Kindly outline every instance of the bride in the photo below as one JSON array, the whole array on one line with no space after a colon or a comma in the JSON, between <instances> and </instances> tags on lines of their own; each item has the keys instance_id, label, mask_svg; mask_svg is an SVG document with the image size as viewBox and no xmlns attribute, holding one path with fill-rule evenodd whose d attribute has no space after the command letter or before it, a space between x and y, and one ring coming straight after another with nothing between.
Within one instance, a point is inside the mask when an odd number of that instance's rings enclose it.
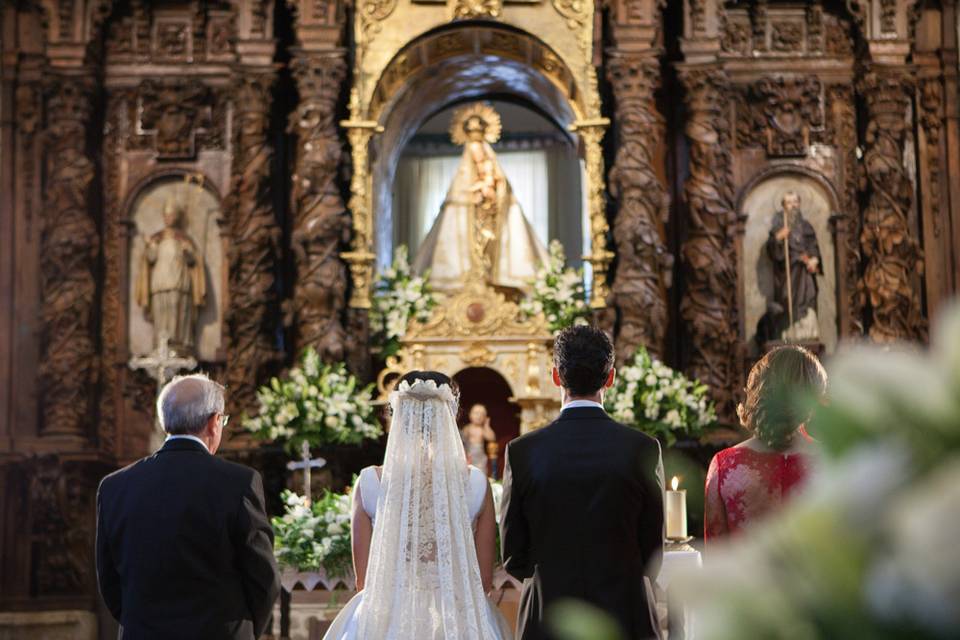
<instances>
[{"instance_id":1,"label":"bride","mask_svg":"<svg viewBox=\"0 0 960 640\"><path fill-rule=\"evenodd\" d=\"M467 464L456 421L457 400L448 377L437 372L415 371L405 375L390 398L392 418L383 467L367 467L361 472L353 491L352 541L354 566L358 593L340 612L325 635L325 640L506 640L513 637L506 622L485 594L492 588L496 520L491 491L485 473Z\"/></svg>"}]
</instances>

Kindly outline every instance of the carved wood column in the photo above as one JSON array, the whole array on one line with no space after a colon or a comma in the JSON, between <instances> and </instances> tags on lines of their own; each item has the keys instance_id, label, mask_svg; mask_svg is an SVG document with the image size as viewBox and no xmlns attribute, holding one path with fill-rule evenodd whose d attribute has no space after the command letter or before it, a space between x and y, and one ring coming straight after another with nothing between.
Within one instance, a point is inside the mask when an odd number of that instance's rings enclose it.
<instances>
[{"instance_id":1,"label":"carved wood column","mask_svg":"<svg viewBox=\"0 0 960 640\"><path fill-rule=\"evenodd\" d=\"M34 59L27 69L17 69L11 122L16 126L16 135L5 137L3 165L10 173L4 176L4 188L8 183L12 188L4 190L3 198L9 198L9 216L5 211L0 229L10 234L4 236L7 265L10 306L9 329L2 340L9 340L6 362L0 366L6 373L0 406L3 418L9 418L8 435L15 438L19 435L36 436L39 423L36 404L25 401L36 394L36 380L31 376L14 376L18 368L26 366L36 370L38 356L35 341L38 334L39 291L36 285L36 267L28 258L28 247L35 252L39 236L40 194L41 156L39 152L42 136L43 95L38 61ZM19 336L30 336L30 340L18 339Z\"/></svg>"},{"instance_id":2,"label":"carved wood column","mask_svg":"<svg viewBox=\"0 0 960 640\"><path fill-rule=\"evenodd\" d=\"M126 316L121 283L127 268L125 247L133 230L123 222L121 182L125 179L121 165L125 146L133 128L129 115L136 100L136 90L132 88L112 88L107 91L102 160L104 199L102 226L104 275L102 290L101 354L102 364L100 376L101 386L99 437L102 448L116 455L122 452L122 433L126 425L118 409L123 404L124 390L124 372L127 367L127 346L121 338L126 332L123 321Z\"/></svg>"},{"instance_id":3,"label":"carved wood column","mask_svg":"<svg viewBox=\"0 0 960 640\"><path fill-rule=\"evenodd\" d=\"M680 307L681 318L689 340L689 372L711 388L722 416L731 419L734 392L740 377L737 360L737 276L735 242L736 221L730 177L728 98L728 85L724 71L715 67L682 67L680 77L684 87L687 110L686 134L689 141L689 176L684 186L688 217L688 232L681 251L685 277L685 286Z\"/></svg>"},{"instance_id":4,"label":"carved wood column","mask_svg":"<svg viewBox=\"0 0 960 640\"><path fill-rule=\"evenodd\" d=\"M952 277L951 283L953 294L960 292L960 44L958 40L960 33L960 5L956 2L944 3L943 22L944 43L940 53L944 79L944 128L943 132L944 152L942 163L944 178L944 205L947 209L951 232L947 242L951 247Z\"/></svg>"},{"instance_id":5,"label":"carved wood column","mask_svg":"<svg viewBox=\"0 0 960 640\"><path fill-rule=\"evenodd\" d=\"M925 302L928 318L934 319L955 294L958 286L957 271L959 254L954 248L960 245L960 197L960 154L957 122L960 93L958 89L957 28L957 2L925 3L915 7L914 15L918 21L914 29L912 62L916 68L918 80L915 101L917 128L918 179L920 190L918 210L920 216L925 267Z\"/></svg>"},{"instance_id":6,"label":"carved wood column","mask_svg":"<svg viewBox=\"0 0 960 640\"><path fill-rule=\"evenodd\" d=\"M900 339L926 339L926 323L920 297L923 257L913 221L914 187L904 162L905 148L913 142L909 138L911 98L914 88L914 79L904 68L871 69L858 81L858 89L868 107L863 164L865 181L863 197L866 201L860 243L865 266L860 285L861 300L869 314L869 335L875 341L888 342Z\"/></svg>"},{"instance_id":7,"label":"carved wood column","mask_svg":"<svg viewBox=\"0 0 960 640\"><path fill-rule=\"evenodd\" d=\"M0 118L0 308L10 310L14 308L14 251L15 247L14 224L16 197L14 158L19 158L17 141L19 137L12 117ZM0 437L10 438L11 395L10 390L12 355L14 350L13 331L13 314L8 311L0 315ZM14 81L0 69L0 113L5 114L13 111ZM0 513L2 513L3 498L0 494ZM4 479L0 469L0 483ZM4 568L0 562L0 573ZM4 584L0 580L0 589Z\"/></svg>"},{"instance_id":8,"label":"carved wood column","mask_svg":"<svg viewBox=\"0 0 960 640\"><path fill-rule=\"evenodd\" d=\"M90 188L95 174L93 162L88 155L86 142L91 110L92 86L89 79L63 75L49 75L46 85L46 128L44 132L43 164L45 173L41 227L40 274L41 310L41 341L40 396L42 408L41 435L87 437L90 433L91 409L98 362L94 339L96 324L95 306L97 270L100 247L98 232L89 207Z\"/></svg>"},{"instance_id":9,"label":"carved wood column","mask_svg":"<svg viewBox=\"0 0 960 640\"><path fill-rule=\"evenodd\" d=\"M848 83L827 86L827 115L825 125L828 137L842 153L842 181L837 185L843 211L835 219L838 274L837 285L838 320L841 337L855 337L863 334L863 318L862 307L858 294L860 271L860 252L859 239L862 221L858 197L858 173L859 167L856 104L853 87Z\"/></svg>"},{"instance_id":10,"label":"carved wood column","mask_svg":"<svg viewBox=\"0 0 960 640\"><path fill-rule=\"evenodd\" d=\"M226 319L230 340L227 374L231 403L239 409L252 411L256 403L256 387L267 378L267 368L280 357L275 346L278 326L276 278L281 230L273 213L271 173L274 150L268 139L272 87L275 79L273 71L243 70L233 80L234 107L233 160L230 195L225 207L228 213L229 253L229 284L230 306Z\"/></svg>"},{"instance_id":11,"label":"carved wood column","mask_svg":"<svg viewBox=\"0 0 960 640\"><path fill-rule=\"evenodd\" d=\"M659 63L654 50L643 53L612 52L607 63L607 76L612 86L616 103L615 118L617 152L608 177L610 194L618 203L613 228L617 251L617 268L609 301L618 310L617 359L620 364L632 356L638 346L643 345L653 354L662 357L668 321L667 290L671 284L673 257L666 247L664 225L669 217L669 197L653 166L653 155L663 136L664 121L654 107L653 94L659 80Z\"/></svg>"},{"instance_id":12,"label":"carved wood column","mask_svg":"<svg viewBox=\"0 0 960 640\"><path fill-rule=\"evenodd\" d=\"M937 312L952 293L952 276L950 262L950 230L949 213L944 195L946 147L943 132L944 96L942 79L936 71L928 68L925 77L919 78L916 89L916 99L918 180L920 189L919 214L922 221L922 236L925 260L926 304L929 317L935 317Z\"/></svg>"},{"instance_id":13,"label":"carved wood column","mask_svg":"<svg viewBox=\"0 0 960 640\"><path fill-rule=\"evenodd\" d=\"M296 268L293 297L289 304L287 318L294 328L296 349L314 346L324 360L342 361L348 350L348 338L343 325L348 277L346 266L340 256L350 239L350 222L338 182L342 153L341 141L337 129L337 105L347 70L344 49L320 52L295 50L292 66L301 101L290 119L290 130L296 137L295 169L293 174L292 201L294 215L291 242Z\"/></svg>"}]
</instances>

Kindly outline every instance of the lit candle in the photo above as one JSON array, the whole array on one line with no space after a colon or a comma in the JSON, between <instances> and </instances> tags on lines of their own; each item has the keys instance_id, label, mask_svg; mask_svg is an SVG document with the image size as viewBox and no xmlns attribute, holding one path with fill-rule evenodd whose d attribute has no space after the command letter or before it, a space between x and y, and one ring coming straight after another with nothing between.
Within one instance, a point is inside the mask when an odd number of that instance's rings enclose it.
<instances>
[{"instance_id":1,"label":"lit candle","mask_svg":"<svg viewBox=\"0 0 960 640\"><path fill-rule=\"evenodd\" d=\"M666 535L669 540L682 540L687 538L686 490L678 490L679 480L676 476L671 479L672 490L666 491Z\"/></svg>"}]
</instances>

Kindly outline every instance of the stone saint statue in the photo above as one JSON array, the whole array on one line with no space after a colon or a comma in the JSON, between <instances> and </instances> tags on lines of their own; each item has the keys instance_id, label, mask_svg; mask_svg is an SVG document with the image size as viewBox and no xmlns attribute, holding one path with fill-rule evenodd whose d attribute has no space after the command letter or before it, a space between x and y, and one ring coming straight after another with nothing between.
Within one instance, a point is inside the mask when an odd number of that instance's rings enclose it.
<instances>
[{"instance_id":1,"label":"stone saint statue","mask_svg":"<svg viewBox=\"0 0 960 640\"><path fill-rule=\"evenodd\" d=\"M471 407L469 414L469 422L460 430L469 463L481 469L485 474L489 474L488 466L487 443L496 442L496 434L490 425L490 421L486 407L482 404L476 404Z\"/></svg>"},{"instance_id":2,"label":"stone saint statue","mask_svg":"<svg viewBox=\"0 0 960 640\"><path fill-rule=\"evenodd\" d=\"M774 216L766 245L768 255L772 262L774 294L771 302L758 330L758 338L761 343L780 340L795 341L815 341L819 339L819 327L817 315L818 286L816 277L823 273L820 252L815 231L812 226L802 215L800 195L793 191L787 191L782 195L781 208Z\"/></svg>"},{"instance_id":3,"label":"stone saint statue","mask_svg":"<svg viewBox=\"0 0 960 640\"><path fill-rule=\"evenodd\" d=\"M171 200L166 201L163 212L164 229L145 239L143 254L135 289L135 297L137 304L144 308L146 316L154 325L154 340L159 342L161 335L167 335L170 346L192 352L194 346L197 312L205 303L205 278L203 258L193 240L181 229L182 209Z\"/></svg>"},{"instance_id":4,"label":"stone saint statue","mask_svg":"<svg viewBox=\"0 0 960 640\"><path fill-rule=\"evenodd\" d=\"M457 172L438 216L414 259L413 268L419 275L428 272L431 285L435 290L448 291L460 288L467 278L480 278L491 285L526 291L537 270L549 258L546 249L525 217L491 146L500 137L501 125L499 116L488 104L474 103L455 112L451 127L451 137L454 143L465 146Z\"/></svg>"}]
</instances>

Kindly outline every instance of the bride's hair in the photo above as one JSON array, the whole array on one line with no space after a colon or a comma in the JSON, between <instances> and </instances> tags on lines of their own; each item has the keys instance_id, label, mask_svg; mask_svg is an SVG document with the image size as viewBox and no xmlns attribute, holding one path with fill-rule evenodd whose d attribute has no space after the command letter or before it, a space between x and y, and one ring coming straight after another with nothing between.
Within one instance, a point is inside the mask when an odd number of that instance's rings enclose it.
<instances>
[{"instance_id":1,"label":"bride's hair","mask_svg":"<svg viewBox=\"0 0 960 640\"><path fill-rule=\"evenodd\" d=\"M459 408L460 392L459 387L455 381L447 375L437 371L427 370L413 370L402 376L397 382L397 386L404 382L411 385L419 381L427 382L432 381L439 387L445 385L449 387L456 401L457 406L454 411L455 417L459 414Z\"/></svg>"},{"instance_id":2,"label":"bride's hair","mask_svg":"<svg viewBox=\"0 0 960 640\"><path fill-rule=\"evenodd\" d=\"M440 372L427 370L423 371L419 370L414 370L407 373L401 377L398 383L405 382L412 385L417 381L432 381L439 386L444 384L450 386L453 390L457 391L456 383L448 376Z\"/></svg>"}]
</instances>

